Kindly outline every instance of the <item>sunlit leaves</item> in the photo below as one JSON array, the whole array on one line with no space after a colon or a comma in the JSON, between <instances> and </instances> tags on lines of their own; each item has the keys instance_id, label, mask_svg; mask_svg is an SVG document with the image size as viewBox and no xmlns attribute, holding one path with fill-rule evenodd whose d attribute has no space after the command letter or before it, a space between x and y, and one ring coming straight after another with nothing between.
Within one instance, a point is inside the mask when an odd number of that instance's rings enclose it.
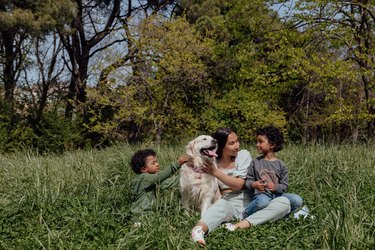
<instances>
[{"instance_id":1,"label":"sunlit leaves","mask_svg":"<svg viewBox=\"0 0 375 250\"><path fill-rule=\"evenodd\" d=\"M96 129L108 128L109 123L112 131L116 131L119 123L134 122L139 130L146 133L146 139L159 141L163 138L170 138L177 133L185 133L192 136L199 127L200 114L201 108L206 105L204 94L209 90L211 83L204 61L210 57L211 49L197 34L193 28L182 18L172 21L167 21L155 16L144 20L139 27L133 30L134 38L134 45L137 49L136 59L128 66L132 68L132 73L124 76L112 90L111 94L97 99L102 104L114 109L114 120L108 120L107 124L97 125ZM107 100L100 101L103 98Z\"/></svg>"}]
</instances>

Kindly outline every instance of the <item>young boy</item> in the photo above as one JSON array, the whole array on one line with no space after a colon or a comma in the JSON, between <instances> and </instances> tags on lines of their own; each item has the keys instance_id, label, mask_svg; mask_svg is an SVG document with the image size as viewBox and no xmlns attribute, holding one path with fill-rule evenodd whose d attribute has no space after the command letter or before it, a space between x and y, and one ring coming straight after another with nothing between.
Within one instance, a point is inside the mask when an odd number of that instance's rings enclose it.
<instances>
[{"instance_id":1,"label":"young boy","mask_svg":"<svg viewBox=\"0 0 375 250\"><path fill-rule=\"evenodd\" d=\"M182 167L180 166L189 160L189 156L181 156L177 162L173 163L168 167L159 172L159 163L158 163L155 150L150 149L138 150L132 157L131 162L132 170L138 175L132 180L131 185L132 200L131 211L134 214L140 215L151 210L153 205L156 200L156 195L157 185L160 185L161 190L178 185L179 181L178 176L169 177Z\"/></svg>"},{"instance_id":2,"label":"young boy","mask_svg":"<svg viewBox=\"0 0 375 250\"><path fill-rule=\"evenodd\" d=\"M272 126L261 128L256 130L256 147L261 156L252 161L247 173L246 180L246 187L253 192L253 197L250 203L245 210L243 216L244 218L267 206L272 199L280 196L284 196L288 198L291 204L291 213L303 206L303 199L297 194L286 193L288 186L288 171L284 162L276 157L275 153L279 151L283 148L284 140L283 136L279 129Z\"/></svg>"}]
</instances>

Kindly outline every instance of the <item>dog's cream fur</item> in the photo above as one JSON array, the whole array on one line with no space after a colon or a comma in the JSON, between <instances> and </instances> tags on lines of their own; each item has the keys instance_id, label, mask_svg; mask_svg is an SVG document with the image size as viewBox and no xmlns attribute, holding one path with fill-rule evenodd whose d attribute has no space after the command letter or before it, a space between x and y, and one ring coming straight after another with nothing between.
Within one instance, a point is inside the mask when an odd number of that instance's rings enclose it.
<instances>
[{"instance_id":1,"label":"dog's cream fur","mask_svg":"<svg viewBox=\"0 0 375 250\"><path fill-rule=\"evenodd\" d=\"M217 141L209 135L202 135L189 142L186 148L186 153L190 158L189 162L183 164L181 168L180 185L180 189L183 206L188 209L199 209L202 215L207 209L210 206L220 197L219 189L216 177L206 173L202 169L203 163L206 161L211 161L214 167L216 167L216 159L215 161L217 146Z\"/></svg>"}]
</instances>

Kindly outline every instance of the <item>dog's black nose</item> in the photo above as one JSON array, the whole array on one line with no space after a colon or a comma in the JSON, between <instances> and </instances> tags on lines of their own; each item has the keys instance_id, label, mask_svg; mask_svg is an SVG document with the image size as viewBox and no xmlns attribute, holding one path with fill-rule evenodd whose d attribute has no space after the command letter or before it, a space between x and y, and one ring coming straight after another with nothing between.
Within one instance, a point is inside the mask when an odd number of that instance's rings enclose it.
<instances>
[{"instance_id":1,"label":"dog's black nose","mask_svg":"<svg viewBox=\"0 0 375 250\"><path fill-rule=\"evenodd\" d=\"M211 141L216 144L218 142L216 141L218 140L214 139Z\"/></svg>"}]
</instances>

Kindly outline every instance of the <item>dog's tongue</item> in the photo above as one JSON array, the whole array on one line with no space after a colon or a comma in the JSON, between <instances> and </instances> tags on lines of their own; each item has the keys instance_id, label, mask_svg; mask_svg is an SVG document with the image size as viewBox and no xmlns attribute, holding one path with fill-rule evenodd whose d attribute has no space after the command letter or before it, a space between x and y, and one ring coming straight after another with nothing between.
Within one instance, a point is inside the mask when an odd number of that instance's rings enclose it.
<instances>
[{"instance_id":1,"label":"dog's tongue","mask_svg":"<svg viewBox=\"0 0 375 250\"><path fill-rule=\"evenodd\" d=\"M207 150L207 155L210 157L217 157L217 156L216 152L211 150Z\"/></svg>"}]
</instances>

